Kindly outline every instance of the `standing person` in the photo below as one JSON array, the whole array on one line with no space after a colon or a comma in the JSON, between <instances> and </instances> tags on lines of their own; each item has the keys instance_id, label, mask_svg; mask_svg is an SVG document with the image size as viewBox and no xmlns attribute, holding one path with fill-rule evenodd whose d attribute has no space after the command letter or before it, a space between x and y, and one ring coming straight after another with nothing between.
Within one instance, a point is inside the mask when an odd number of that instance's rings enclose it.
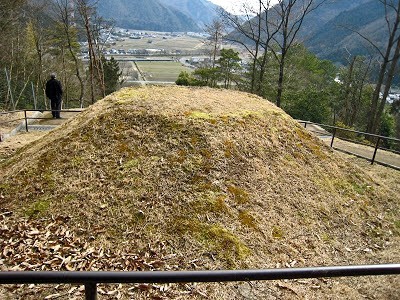
<instances>
[{"instance_id":1,"label":"standing person","mask_svg":"<svg viewBox=\"0 0 400 300\"><path fill-rule=\"evenodd\" d=\"M52 77L47 81L46 86L46 96L50 99L51 103L52 114L53 118L61 118L60 113L62 100L62 96L63 92L61 82L56 79L56 75L57 74L53 73L49 76Z\"/></svg>"}]
</instances>

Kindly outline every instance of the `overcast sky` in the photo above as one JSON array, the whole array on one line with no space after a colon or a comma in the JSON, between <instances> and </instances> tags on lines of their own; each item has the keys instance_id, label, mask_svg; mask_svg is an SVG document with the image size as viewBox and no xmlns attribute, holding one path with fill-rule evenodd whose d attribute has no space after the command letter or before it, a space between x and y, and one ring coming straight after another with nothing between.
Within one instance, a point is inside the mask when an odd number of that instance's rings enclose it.
<instances>
[{"instance_id":1,"label":"overcast sky","mask_svg":"<svg viewBox=\"0 0 400 300\"><path fill-rule=\"evenodd\" d=\"M244 4L255 7L258 7L259 0L209 0L212 2L218 5L219 5L228 11L234 13L240 13L240 11ZM272 2L276 2L279 0L274 0Z\"/></svg>"}]
</instances>

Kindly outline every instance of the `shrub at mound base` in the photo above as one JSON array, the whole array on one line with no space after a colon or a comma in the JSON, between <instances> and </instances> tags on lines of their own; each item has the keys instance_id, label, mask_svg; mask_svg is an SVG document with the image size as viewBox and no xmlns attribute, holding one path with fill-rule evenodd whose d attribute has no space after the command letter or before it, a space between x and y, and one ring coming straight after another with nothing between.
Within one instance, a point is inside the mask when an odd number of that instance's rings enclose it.
<instances>
[{"instance_id":1,"label":"shrub at mound base","mask_svg":"<svg viewBox=\"0 0 400 300\"><path fill-rule=\"evenodd\" d=\"M164 270L221 269L289 267L399 262L399 198L375 183L359 169L339 157L282 111L267 101L249 94L224 90L176 87L146 87L137 89L124 89L97 103L66 124L25 148L2 165L0 191L3 214L1 224L7 238L1 237L1 242L8 250L1 254L2 269L135 270L153 269ZM339 298L357 299L395 294L399 284L398 276L376 279L319 280L261 283L250 286L246 284L200 285L117 289L120 297L128 297L133 290L136 296L177 298L187 294L189 298L264 298L268 295L274 299ZM12 243L12 230L17 230L18 245ZM22 263L25 256L31 258L27 264ZM62 252L60 256L51 246ZM68 261L57 261L58 256Z\"/></svg>"}]
</instances>

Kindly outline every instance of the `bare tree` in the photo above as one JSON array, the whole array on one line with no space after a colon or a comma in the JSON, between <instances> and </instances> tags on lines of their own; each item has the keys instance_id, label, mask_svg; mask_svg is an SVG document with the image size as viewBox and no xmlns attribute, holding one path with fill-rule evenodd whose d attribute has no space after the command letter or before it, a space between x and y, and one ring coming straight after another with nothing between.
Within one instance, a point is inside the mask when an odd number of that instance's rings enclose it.
<instances>
[{"instance_id":1,"label":"bare tree","mask_svg":"<svg viewBox=\"0 0 400 300\"><path fill-rule=\"evenodd\" d=\"M26 0L2 0L0 3L0 66L2 66L1 71L3 75L1 79L6 78L6 84L7 88L0 97L4 97L4 107L8 110L11 106L15 108L17 96L20 93L16 91L17 87L18 77L22 74L23 68L21 68L24 55L21 55L22 48L22 34L23 30L21 25L23 16L23 8L25 4Z\"/></svg>"},{"instance_id":2,"label":"bare tree","mask_svg":"<svg viewBox=\"0 0 400 300\"><path fill-rule=\"evenodd\" d=\"M96 9L95 5L96 3L89 0L76 0L78 10L82 19L84 26L87 40L88 44L89 54L89 68L90 78L91 100L93 104L96 100L96 96L95 83L99 86L100 94L103 98L105 95L105 91L104 76L101 59L98 46L98 39L96 39L95 30L99 30L98 29L95 24L96 16Z\"/></svg>"},{"instance_id":3,"label":"bare tree","mask_svg":"<svg viewBox=\"0 0 400 300\"><path fill-rule=\"evenodd\" d=\"M74 62L75 68L75 74L78 79L80 87L80 92L79 97L80 107L83 107L84 85L84 81L81 75L80 64L75 51L76 37L77 33L75 24L73 19L72 21L73 11L74 7L71 5L74 3L69 0L55 0L55 11L59 21L61 24L65 38L66 45L71 56Z\"/></svg>"},{"instance_id":4,"label":"bare tree","mask_svg":"<svg viewBox=\"0 0 400 300\"><path fill-rule=\"evenodd\" d=\"M354 124L362 108L365 88L369 80L371 73L372 57L369 58L357 56L352 56L349 52L348 63L348 67L344 69L342 74L343 84L339 100L340 106L339 112L344 123L348 126L352 127Z\"/></svg>"},{"instance_id":5,"label":"bare tree","mask_svg":"<svg viewBox=\"0 0 400 300\"><path fill-rule=\"evenodd\" d=\"M223 22L217 19L215 19L211 22L212 23L205 26L205 32L209 34L210 36L210 40L209 44L211 47L211 58L212 68L214 68L216 63L216 56L217 56L221 46L223 37L225 32L224 33L225 29Z\"/></svg>"},{"instance_id":6,"label":"bare tree","mask_svg":"<svg viewBox=\"0 0 400 300\"><path fill-rule=\"evenodd\" d=\"M25 4L27 0L2 0L0 3L0 33L4 34L6 32L12 28L15 23L18 19L16 16L19 14L19 9Z\"/></svg>"},{"instance_id":7,"label":"bare tree","mask_svg":"<svg viewBox=\"0 0 400 300\"><path fill-rule=\"evenodd\" d=\"M50 46L49 45L49 40L52 40L49 37L49 31L47 27L43 21L43 15L48 12L48 5L47 1L42 0L30 3L29 10L29 21L27 30L30 41L35 50L36 54L36 58L33 64L35 72L36 78L36 94L40 95L43 100L45 108L49 107L48 106L48 102L45 93L45 84L46 78L44 75L47 71L45 65L45 58L49 51Z\"/></svg>"},{"instance_id":8,"label":"bare tree","mask_svg":"<svg viewBox=\"0 0 400 300\"><path fill-rule=\"evenodd\" d=\"M370 107L369 120L367 126L367 132L375 134L379 128L382 114L385 106L387 97L392 84L392 81L396 71L400 56L400 37L399 33L400 21L400 2L393 0L377 0L384 5L385 13L385 18L388 34L388 38L386 46L383 50L370 38L357 31L347 28L357 34L371 45L378 53L380 60L380 65L378 77L372 98ZM383 97L380 96L383 88Z\"/></svg>"},{"instance_id":9,"label":"bare tree","mask_svg":"<svg viewBox=\"0 0 400 300\"><path fill-rule=\"evenodd\" d=\"M24 6L25 9L21 9L18 21L15 23L12 36L10 36L8 42L11 46L8 63L9 69L9 84L10 92L12 89L13 99L13 109L16 109L20 101L25 98L24 94L32 79L35 71L35 69L30 65L32 56L27 47L27 39L26 34L27 28L26 22L29 18Z\"/></svg>"},{"instance_id":10,"label":"bare tree","mask_svg":"<svg viewBox=\"0 0 400 300\"><path fill-rule=\"evenodd\" d=\"M272 0L259 0L256 10L244 5L242 13L245 17L245 22L239 17L223 11L221 13L223 18L229 27L233 29L235 32L227 36L226 39L239 44L244 47L252 59L251 63L250 80L250 92L261 95L262 91L262 82L263 84L268 58L268 50L270 43L275 35L278 33L281 23L276 23L277 19L271 18L269 16L272 5Z\"/></svg>"},{"instance_id":11,"label":"bare tree","mask_svg":"<svg viewBox=\"0 0 400 300\"><path fill-rule=\"evenodd\" d=\"M251 92L261 95L264 78L269 56L269 52L276 58L279 64L279 70L276 103L280 107L283 89L286 57L291 46L296 42L296 38L303 24L305 17L325 2L327 0L280 0L274 6L271 0L258 0L258 10L246 14L247 18L246 22L242 23L240 19L229 14L225 13L224 17L235 30L238 34L231 35L230 39L239 43L246 48L252 58L250 89ZM253 18L254 12L256 16Z\"/></svg>"},{"instance_id":12,"label":"bare tree","mask_svg":"<svg viewBox=\"0 0 400 300\"><path fill-rule=\"evenodd\" d=\"M395 1L379 0L385 7L385 19L389 34L389 39L387 45L385 55L382 51L378 51L383 61L381 67L376 87L373 96L371 104L370 119L367 129L367 132L372 133L376 133L379 126L381 118L392 83L393 78L395 74L400 56L400 37L398 32L400 23L400 3L398 0L396 5ZM379 96L383 84L385 86L381 100ZM390 17L394 14L395 15L394 19ZM378 50L379 47L373 46Z\"/></svg>"},{"instance_id":13,"label":"bare tree","mask_svg":"<svg viewBox=\"0 0 400 300\"><path fill-rule=\"evenodd\" d=\"M96 68L102 97L106 97L106 90L105 75L103 62L102 55L104 48L104 42L101 36L103 34L109 37L114 27L113 22L106 21L101 17L96 14L94 15L93 32L93 36L95 43L94 43L98 58Z\"/></svg>"},{"instance_id":14,"label":"bare tree","mask_svg":"<svg viewBox=\"0 0 400 300\"><path fill-rule=\"evenodd\" d=\"M273 38L278 46L278 51L271 46L269 46L279 63L278 89L277 90L276 103L278 107L280 107L283 90L283 81L284 77L286 57L289 50L294 43L307 15L322 5L327 0L280 0L272 9L276 14L279 21L279 35L275 35Z\"/></svg>"},{"instance_id":15,"label":"bare tree","mask_svg":"<svg viewBox=\"0 0 400 300\"><path fill-rule=\"evenodd\" d=\"M372 60L370 57L367 61L363 61L361 62L362 66L360 68L360 73L357 82L356 87L357 87L355 92L353 93L351 109L351 115L349 116L348 123L349 126L353 126L356 120L360 110L363 95L367 82L367 81L371 74L370 75L371 70Z\"/></svg>"}]
</instances>

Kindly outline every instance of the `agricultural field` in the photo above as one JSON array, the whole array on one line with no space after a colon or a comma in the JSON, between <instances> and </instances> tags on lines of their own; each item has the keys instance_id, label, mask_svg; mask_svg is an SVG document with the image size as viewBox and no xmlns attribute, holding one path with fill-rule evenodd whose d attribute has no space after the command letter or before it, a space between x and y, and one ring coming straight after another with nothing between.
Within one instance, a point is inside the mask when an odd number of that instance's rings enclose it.
<instances>
[{"instance_id":1,"label":"agricultural field","mask_svg":"<svg viewBox=\"0 0 400 300\"><path fill-rule=\"evenodd\" d=\"M114 45L107 48L107 49L111 49L111 48L128 50L131 49L155 49L163 49L167 51L191 51L196 50L205 49L204 40L198 37L193 37L184 35L180 36L163 36L159 34L152 37L144 37L140 39L133 39L127 38L123 41L119 41Z\"/></svg>"},{"instance_id":2,"label":"agricultural field","mask_svg":"<svg viewBox=\"0 0 400 300\"><path fill-rule=\"evenodd\" d=\"M149 81L158 81L173 82L177 79L180 72L183 71L191 71L188 67L183 66L181 63L173 61L151 61L147 62L137 62L136 64L140 70L141 74L145 77L142 79Z\"/></svg>"},{"instance_id":3,"label":"agricultural field","mask_svg":"<svg viewBox=\"0 0 400 300\"><path fill-rule=\"evenodd\" d=\"M150 34L139 39L126 38L104 49L109 52L111 56L118 60L126 82L143 81L150 81L175 82L178 76L181 71L190 71L189 67L184 65L178 61L177 55L181 57L188 56L183 59L189 59L194 55L198 55L207 51L204 39L186 35L173 36L168 34L156 33L148 33ZM123 51L124 53L113 54L113 51ZM149 61L141 61L144 55ZM142 54L145 49L147 54Z\"/></svg>"},{"instance_id":4,"label":"agricultural field","mask_svg":"<svg viewBox=\"0 0 400 300\"><path fill-rule=\"evenodd\" d=\"M175 34L156 32L141 32L134 35L138 38L131 38L128 36L119 39L113 44L105 48L106 55L114 57L119 62L126 85L130 85L137 81L141 82L145 81L156 82L175 82L180 72L185 71L191 72L192 70L188 62L194 57L199 58L209 58L210 46L205 38L200 36L193 36L182 34ZM242 57L245 57L243 50L230 44L224 43L223 48L232 48L240 52Z\"/></svg>"}]
</instances>

